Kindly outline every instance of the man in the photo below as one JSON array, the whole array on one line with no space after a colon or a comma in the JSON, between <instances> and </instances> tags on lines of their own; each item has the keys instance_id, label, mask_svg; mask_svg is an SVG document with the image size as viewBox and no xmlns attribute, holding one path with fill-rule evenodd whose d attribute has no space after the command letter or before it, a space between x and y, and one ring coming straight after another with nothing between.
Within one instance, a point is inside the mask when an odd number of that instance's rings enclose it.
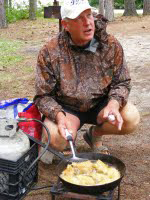
<instances>
[{"instance_id":1,"label":"man","mask_svg":"<svg viewBox=\"0 0 150 200\"><path fill-rule=\"evenodd\" d=\"M99 15L97 19L94 19L91 8L87 0L67 0L61 8L62 24L64 30L55 37L50 40L41 50L38 56L36 76L36 95L34 100L40 111L44 116L44 122L50 130L51 136L51 146L57 150L62 151L65 149L68 143L66 139L65 129L69 130L75 140L78 131L82 125L86 123L94 125L84 134L84 138L93 150L100 153L105 153L107 149L103 147L101 137L107 134L119 134L117 135L127 134L133 132L139 122L140 118L139 114L135 106L130 103L127 103L129 93L131 88L130 83L131 79L129 73L125 60L123 50L119 42L112 36L106 33L106 24L107 20L102 16ZM47 140L45 130L43 130L44 140ZM52 160L48 160L49 164Z\"/></svg>"}]
</instances>

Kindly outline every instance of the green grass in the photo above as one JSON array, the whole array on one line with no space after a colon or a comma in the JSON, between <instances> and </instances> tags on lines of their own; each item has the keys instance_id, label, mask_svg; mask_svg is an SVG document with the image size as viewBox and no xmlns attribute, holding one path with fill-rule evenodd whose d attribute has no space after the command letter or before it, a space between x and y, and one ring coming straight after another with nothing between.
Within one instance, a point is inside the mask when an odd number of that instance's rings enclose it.
<instances>
[{"instance_id":1,"label":"green grass","mask_svg":"<svg viewBox=\"0 0 150 200\"><path fill-rule=\"evenodd\" d=\"M16 54L16 50L17 52L19 48L20 49L23 44L22 42L16 41L11 41L0 39L0 67L2 67L16 64L16 63L21 61L23 60L23 56L19 55Z\"/></svg>"},{"instance_id":2,"label":"green grass","mask_svg":"<svg viewBox=\"0 0 150 200\"><path fill-rule=\"evenodd\" d=\"M33 66L27 66L24 68L24 72L28 74L33 72Z\"/></svg>"}]
</instances>

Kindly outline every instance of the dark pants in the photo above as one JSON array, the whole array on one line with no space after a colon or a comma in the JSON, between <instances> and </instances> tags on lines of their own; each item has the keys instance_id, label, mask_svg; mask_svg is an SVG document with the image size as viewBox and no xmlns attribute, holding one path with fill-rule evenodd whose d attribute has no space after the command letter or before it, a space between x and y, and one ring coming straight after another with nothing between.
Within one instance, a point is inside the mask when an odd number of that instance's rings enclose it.
<instances>
[{"instance_id":1,"label":"dark pants","mask_svg":"<svg viewBox=\"0 0 150 200\"><path fill-rule=\"evenodd\" d=\"M76 116L80 119L80 127L81 127L85 124L90 124L97 125L97 116L100 111L107 105L108 101L106 98L103 102L97 105L93 108L86 112L83 112L75 111L71 109L64 106L62 106L65 112L67 112Z\"/></svg>"}]
</instances>

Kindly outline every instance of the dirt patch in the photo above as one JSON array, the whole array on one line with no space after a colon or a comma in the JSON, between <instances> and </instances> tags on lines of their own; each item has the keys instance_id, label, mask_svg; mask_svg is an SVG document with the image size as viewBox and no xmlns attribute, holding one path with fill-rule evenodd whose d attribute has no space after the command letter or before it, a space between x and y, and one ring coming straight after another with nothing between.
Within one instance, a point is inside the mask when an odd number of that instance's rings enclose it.
<instances>
[{"instance_id":1,"label":"dirt patch","mask_svg":"<svg viewBox=\"0 0 150 200\"><path fill-rule=\"evenodd\" d=\"M123 160L126 166L126 174L121 185L121 199L126 200L150 200L150 154L149 156L150 148L150 136L149 132L150 122L150 108L149 104L150 100L150 92L149 88L150 80L150 72L149 68L150 62L150 17L130 17L128 18L122 17L117 19L113 22L108 24L108 32L115 35L118 38L124 49L126 59L131 72L132 82L132 90L129 98L139 109L141 116L141 121L138 128L133 134L124 136L104 136L104 143L110 148L112 155L113 155ZM52 22L46 19L43 19L32 22L28 21L22 21L9 25L9 28L1 30L0 35L1 38L5 38L13 40L19 40L24 41L24 47L18 52L24 56L24 62L16 64L16 66L7 67L7 71L1 69L1 73L13 73L17 75L17 83L13 88L13 84L16 80L8 80L7 84L5 83L0 83L0 100L17 97L27 97L32 99L34 95L34 70L36 63L36 58L39 50L46 41L58 32L58 24ZM38 185L40 186L44 185L48 186L57 179L56 172L56 167L59 161L55 161L51 167L40 162L39 165L39 178ZM25 199L30 200L36 199L49 200L51 199L49 192L50 188L49 187L44 189L30 192ZM86 152L91 151L82 138L83 133L87 127L85 126L80 132L78 139L77 137L78 149L79 151ZM22 67L28 65L30 64L32 69L30 73L26 73L22 72Z\"/></svg>"}]
</instances>

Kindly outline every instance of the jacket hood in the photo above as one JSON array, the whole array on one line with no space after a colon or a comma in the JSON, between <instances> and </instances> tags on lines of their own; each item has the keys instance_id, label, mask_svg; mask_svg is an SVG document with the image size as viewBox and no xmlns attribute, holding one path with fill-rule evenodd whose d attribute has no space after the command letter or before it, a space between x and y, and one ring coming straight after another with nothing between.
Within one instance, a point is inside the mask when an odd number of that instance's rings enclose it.
<instances>
[{"instance_id":1,"label":"jacket hood","mask_svg":"<svg viewBox=\"0 0 150 200\"><path fill-rule=\"evenodd\" d=\"M94 15L95 21L95 36L98 37L101 42L106 42L108 38L108 35L106 31L107 23L108 21L103 15L99 14L95 16Z\"/></svg>"}]
</instances>

